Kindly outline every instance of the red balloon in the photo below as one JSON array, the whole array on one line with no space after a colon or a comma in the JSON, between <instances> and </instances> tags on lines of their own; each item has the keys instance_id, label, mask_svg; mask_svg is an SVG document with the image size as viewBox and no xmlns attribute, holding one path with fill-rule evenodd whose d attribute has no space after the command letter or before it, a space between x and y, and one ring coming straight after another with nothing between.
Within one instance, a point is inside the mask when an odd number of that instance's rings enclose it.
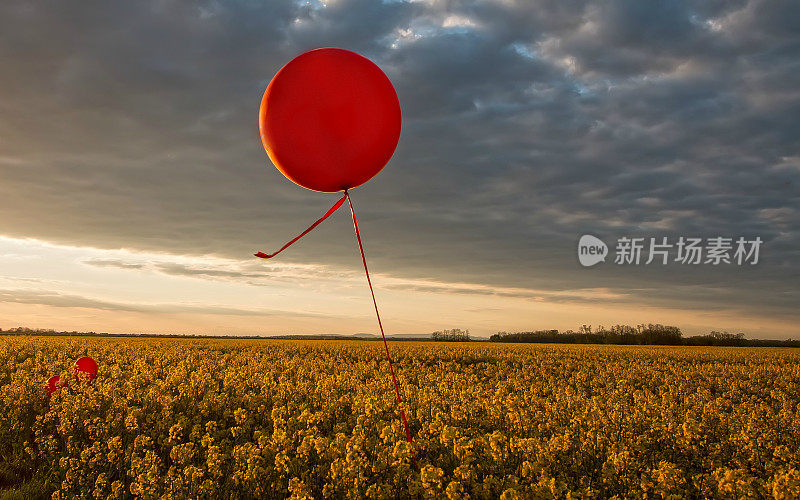
<instances>
[{"instance_id":1,"label":"red balloon","mask_svg":"<svg viewBox=\"0 0 800 500\"><path fill-rule=\"evenodd\" d=\"M96 377L98 369L96 361L90 357L86 356L77 360L74 365L75 377L80 380L92 380Z\"/></svg>"},{"instance_id":2,"label":"red balloon","mask_svg":"<svg viewBox=\"0 0 800 500\"><path fill-rule=\"evenodd\" d=\"M49 379L47 383L47 387L48 395L51 396L58 391L61 387L60 380L60 376L54 376Z\"/></svg>"},{"instance_id":3,"label":"red balloon","mask_svg":"<svg viewBox=\"0 0 800 500\"><path fill-rule=\"evenodd\" d=\"M361 185L377 174L388 162L397 146L401 129L401 112L397 95L387 76L370 60L351 51L335 48L320 48L299 55L279 70L266 89L260 106L259 125L262 142L272 162L288 178L299 185L315 191L336 192Z\"/></svg>"}]
</instances>

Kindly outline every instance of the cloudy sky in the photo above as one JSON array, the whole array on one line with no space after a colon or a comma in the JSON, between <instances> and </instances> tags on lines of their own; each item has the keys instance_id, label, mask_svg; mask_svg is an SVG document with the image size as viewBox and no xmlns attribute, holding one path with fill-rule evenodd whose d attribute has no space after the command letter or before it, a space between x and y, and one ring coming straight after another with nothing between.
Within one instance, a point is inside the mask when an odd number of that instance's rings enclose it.
<instances>
[{"instance_id":1,"label":"cloudy sky","mask_svg":"<svg viewBox=\"0 0 800 500\"><path fill-rule=\"evenodd\" d=\"M678 325L689 335L725 329L763 338L797 337L800 332L800 13L797 0L419 1L50 1L4 0L0 10L0 325L119 332L240 333L247 334L375 332L376 326L348 215L343 209L276 260L252 258L253 251L273 251L322 214L338 197L299 189L272 166L257 136L258 104L269 80L293 56L316 47L335 46L356 51L374 60L395 84L403 113L403 129L396 155L378 176L352 193L388 332L421 333L458 326L476 333L648 322ZM762 238L758 264L684 264L614 264L614 246L620 237L676 240L681 237ZM595 234L610 246L611 258L588 269L578 264L576 245L581 234Z\"/></svg>"}]
</instances>

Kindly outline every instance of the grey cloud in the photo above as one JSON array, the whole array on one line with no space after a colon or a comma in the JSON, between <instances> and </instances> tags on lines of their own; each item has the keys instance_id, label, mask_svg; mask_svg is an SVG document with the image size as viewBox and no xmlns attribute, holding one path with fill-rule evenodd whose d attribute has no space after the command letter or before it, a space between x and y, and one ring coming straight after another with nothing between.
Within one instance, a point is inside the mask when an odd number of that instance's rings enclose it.
<instances>
[{"instance_id":1,"label":"grey cloud","mask_svg":"<svg viewBox=\"0 0 800 500\"><path fill-rule=\"evenodd\" d=\"M351 278L354 273L343 270L335 270L322 266L274 266L256 261L245 262L241 261L231 261L217 264L215 268L210 265L190 264L156 260L147 262L129 261L118 259L90 259L82 262L87 265L99 267L111 267L126 270L145 270L173 276L215 280L242 280L249 284L257 286L268 286L272 283L280 281L299 281L311 279L344 279Z\"/></svg>"},{"instance_id":2,"label":"grey cloud","mask_svg":"<svg viewBox=\"0 0 800 500\"><path fill-rule=\"evenodd\" d=\"M142 269L146 266L142 263L126 262L121 260L107 259L92 259L82 262L85 264L98 267L109 267L129 270L132 269Z\"/></svg>"},{"instance_id":3,"label":"grey cloud","mask_svg":"<svg viewBox=\"0 0 800 500\"><path fill-rule=\"evenodd\" d=\"M399 149L387 168L367 185L353 192L372 269L404 277L558 291L597 287L636 292L653 305L673 303L688 286L692 304L710 309L728 306L795 315L800 269L798 214L800 207L800 93L800 32L795 0L631 1L432 2L428 3L338 1L325 8L291 2L210 2L197 4L152 2L68 2L45 4L13 0L0 4L0 95L4 95L0 116L0 233L108 248L128 248L245 258L258 250L273 250L316 219L335 200L297 188L270 165L257 135L257 107L268 80L293 55L316 46L340 46L362 52L383 67L396 86L405 115ZM761 236L765 241L763 262L754 270L674 267L635 269L608 266L590 273L576 265L574 243L586 231L610 239L622 236ZM359 270L348 215L342 211L280 257L283 262L311 262ZM252 279L266 269L200 270L171 266L160 272L228 279ZM449 18L470 22L443 26Z\"/></svg>"},{"instance_id":4,"label":"grey cloud","mask_svg":"<svg viewBox=\"0 0 800 500\"><path fill-rule=\"evenodd\" d=\"M180 276L198 277L219 278L262 278L270 275L266 272L257 272L259 273L237 271L233 270L213 269L198 268L180 264L170 263L156 263L155 269L165 274Z\"/></svg>"},{"instance_id":5,"label":"grey cloud","mask_svg":"<svg viewBox=\"0 0 800 500\"><path fill-rule=\"evenodd\" d=\"M546 302L561 303L570 302L585 303L612 302L616 303L629 301L630 297L619 294L608 293L604 296L596 290L574 290L570 293L518 289L504 289L477 287L443 284L435 284L397 283L380 286L385 289L418 292L435 293L439 292L463 295L493 296L515 298Z\"/></svg>"},{"instance_id":6,"label":"grey cloud","mask_svg":"<svg viewBox=\"0 0 800 500\"><path fill-rule=\"evenodd\" d=\"M84 308L108 311L112 311L157 314L174 314L187 313L236 316L252 316L263 317L286 316L313 317L321 318L330 316L315 313L273 310L257 310L220 306L172 304L167 303L159 304L142 304L117 302L94 299L89 297L46 291L16 290L0 290L0 302L44 305L56 307L73 308Z\"/></svg>"}]
</instances>

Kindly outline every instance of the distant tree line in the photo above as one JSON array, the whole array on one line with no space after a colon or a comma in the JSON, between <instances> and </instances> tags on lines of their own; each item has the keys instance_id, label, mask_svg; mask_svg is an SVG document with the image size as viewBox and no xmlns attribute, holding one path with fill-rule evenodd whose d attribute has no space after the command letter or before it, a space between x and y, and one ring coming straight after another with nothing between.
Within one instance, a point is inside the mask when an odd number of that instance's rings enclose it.
<instances>
[{"instance_id":1,"label":"distant tree line","mask_svg":"<svg viewBox=\"0 0 800 500\"><path fill-rule=\"evenodd\" d=\"M678 327L655 324L641 325L635 327L624 325L617 325L607 328L601 326L595 329L588 325L581 326L577 331L542 330L526 332L499 332L488 339L493 342L515 342L589 344L714 346L794 347L800 347L800 340L746 339L744 333L734 333L713 331L706 335L683 337L681 331ZM96 332L58 331L51 329L36 329L24 327L17 327L4 330L0 327L0 335L78 336L130 337L186 338L280 339L359 340L380 340L380 337L371 336L367 338L327 334L271 336L251 335L223 336L196 334L156 334L148 333L136 334ZM432 332L431 339L435 341L466 342L471 341L469 330L454 329ZM388 337L393 341L414 341L420 338Z\"/></svg>"},{"instance_id":2,"label":"distant tree line","mask_svg":"<svg viewBox=\"0 0 800 500\"><path fill-rule=\"evenodd\" d=\"M582 325L577 332L570 330L563 332L556 330L544 330L510 333L501 331L490 337L490 341L497 342L558 343L579 344L653 345L725 346L800 347L800 341L791 339L785 340L772 340L746 339L744 334L713 331L709 334L684 338L679 327L656 324L641 324L635 327L627 325L615 325L609 328L601 326L595 329L590 325Z\"/></svg>"},{"instance_id":3,"label":"distant tree line","mask_svg":"<svg viewBox=\"0 0 800 500\"><path fill-rule=\"evenodd\" d=\"M55 335L68 336L73 335L77 336L94 335L109 335L106 333L68 331L56 331L52 329L43 329L39 328L37 329L19 326L21 327L10 328L6 330L0 329L0 334L10 334L33 335Z\"/></svg>"},{"instance_id":4,"label":"distant tree line","mask_svg":"<svg viewBox=\"0 0 800 500\"><path fill-rule=\"evenodd\" d=\"M492 336L489 340L497 342L567 343L584 344L612 344L635 345L682 345L682 331L677 327L658 324L642 324L635 327L624 325L615 325L609 328L601 327L593 330L591 325L582 325L577 332L570 330L562 333L557 330L544 330L512 333L500 332Z\"/></svg>"},{"instance_id":5,"label":"distant tree line","mask_svg":"<svg viewBox=\"0 0 800 500\"><path fill-rule=\"evenodd\" d=\"M744 346L767 347L800 347L800 340L788 339L784 340L766 339L746 339L744 333L731 333L725 332L713 331L706 335L689 337L684 340L684 345L700 345L723 346Z\"/></svg>"},{"instance_id":6,"label":"distant tree line","mask_svg":"<svg viewBox=\"0 0 800 500\"><path fill-rule=\"evenodd\" d=\"M470 335L469 330L463 330L456 328L456 329L436 331L431 334L431 339L435 341L460 342L470 342Z\"/></svg>"}]
</instances>

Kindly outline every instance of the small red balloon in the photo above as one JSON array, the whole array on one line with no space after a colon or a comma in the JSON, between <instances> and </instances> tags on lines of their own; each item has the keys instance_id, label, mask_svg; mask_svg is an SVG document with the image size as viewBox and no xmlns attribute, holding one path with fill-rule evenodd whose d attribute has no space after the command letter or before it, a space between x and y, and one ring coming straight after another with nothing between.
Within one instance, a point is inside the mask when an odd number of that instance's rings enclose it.
<instances>
[{"instance_id":1,"label":"small red balloon","mask_svg":"<svg viewBox=\"0 0 800 500\"><path fill-rule=\"evenodd\" d=\"M90 357L86 356L77 360L74 365L75 377L80 380L92 380L96 377L98 369L96 361Z\"/></svg>"},{"instance_id":2,"label":"small red balloon","mask_svg":"<svg viewBox=\"0 0 800 500\"><path fill-rule=\"evenodd\" d=\"M397 95L388 77L370 60L354 52L336 48L321 48L298 55L277 72L266 89L260 106L259 125L262 142L272 162L288 178L299 185L315 191L334 192L358 186L368 181L386 165L396 148L401 130L401 112Z\"/></svg>"},{"instance_id":3,"label":"small red balloon","mask_svg":"<svg viewBox=\"0 0 800 500\"><path fill-rule=\"evenodd\" d=\"M48 380L47 385L48 396L51 396L58 391L59 391L62 385L60 382L60 376L53 376Z\"/></svg>"}]
</instances>

